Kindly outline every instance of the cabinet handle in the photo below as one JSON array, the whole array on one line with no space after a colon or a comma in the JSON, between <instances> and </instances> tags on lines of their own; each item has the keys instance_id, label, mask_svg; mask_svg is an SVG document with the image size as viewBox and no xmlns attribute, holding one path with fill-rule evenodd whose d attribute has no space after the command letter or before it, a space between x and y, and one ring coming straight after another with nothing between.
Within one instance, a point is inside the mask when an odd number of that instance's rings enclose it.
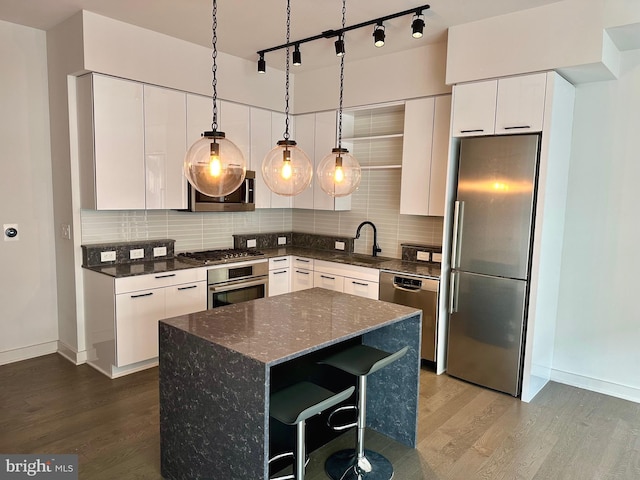
<instances>
[{"instance_id":1,"label":"cabinet handle","mask_svg":"<svg viewBox=\"0 0 640 480\"><path fill-rule=\"evenodd\" d=\"M134 298L147 297L153 295L153 292L148 292L148 293L133 295L130 296L130 298Z\"/></svg>"},{"instance_id":2,"label":"cabinet handle","mask_svg":"<svg viewBox=\"0 0 640 480\"><path fill-rule=\"evenodd\" d=\"M306 263L310 263L310 260L307 260L298 258L295 260L301 262Z\"/></svg>"},{"instance_id":3,"label":"cabinet handle","mask_svg":"<svg viewBox=\"0 0 640 480\"><path fill-rule=\"evenodd\" d=\"M529 129L532 127L529 125L523 125L519 126L512 126L504 127L504 130L521 129Z\"/></svg>"},{"instance_id":4,"label":"cabinet handle","mask_svg":"<svg viewBox=\"0 0 640 480\"><path fill-rule=\"evenodd\" d=\"M278 259L272 259L272 262L280 262L288 260L285 258L280 258Z\"/></svg>"},{"instance_id":5,"label":"cabinet handle","mask_svg":"<svg viewBox=\"0 0 640 480\"><path fill-rule=\"evenodd\" d=\"M457 312L458 308L458 304L457 300L458 294L458 285L457 276L458 276L457 272L452 272L450 280L449 305L449 313L452 314Z\"/></svg>"},{"instance_id":6,"label":"cabinet handle","mask_svg":"<svg viewBox=\"0 0 640 480\"><path fill-rule=\"evenodd\" d=\"M296 273L307 275L309 275L309 272L301 271L297 270Z\"/></svg>"},{"instance_id":7,"label":"cabinet handle","mask_svg":"<svg viewBox=\"0 0 640 480\"><path fill-rule=\"evenodd\" d=\"M331 280L335 280L335 277L326 276L324 275L320 275L321 278L329 279Z\"/></svg>"},{"instance_id":8,"label":"cabinet handle","mask_svg":"<svg viewBox=\"0 0 640 480\"><path fill-rule=\"evenodd\" d=\"M455 201L454 206L454 212L452 248L452 253L451 268L459 268L460 244L461 240L459 237L462 232L462 224L464 216L464 201Z\"/></svg>"},{"instance_id":9,"label":"cabinet handle","mask_svg":"<svg viewBox=\"0 0 640 480\"><path fill-rule=\"evenodd\" d=\"M186 290L190 289L197 288L197 285L189 285L191 286L179 287L176 289L179 291Z\"/></svg>"},{"instance_id":10,"label":"cabinet handle","mask_svg":"<svg viewBox=\"0 0 640 480\"><path fill-rule=\"evenodd\" d=\"M177 275L175 274L169 274L165 275L156 275L155 278L158 279L171 277L175 277Z\"/></svg>"},{"instance_id":11,"label":"cabinet handle","mask_svg":"<svg viewBox=\"0 0 640 480\"><path fill-rule=\"evenodd\" d=\"M284 274L288 272L285 270L282 271L272 272L274 275L280 274Z\"/></svg>"},{"instance_id":12,"label":"cabinet handle","mask_svg":"<svg viewBox=\"0 0 640 480\"><path fill-rule=\"evenodd\" d=\"M352 284L357 285L363 286L367 286L368 288L369 284L368 283L364 283L360 282L352 281Z\"/></svg>"},{"instance_id":13,"label":"cabinet handle","mask_svg":"<svg viewBox=\"0 0 640 480\"><path fill-rule=\"evenodd\" d=\"M460 133L469 133L484 132L484 129L467 129L465 130L461 130Z\"/></svg>"}]
</instances>

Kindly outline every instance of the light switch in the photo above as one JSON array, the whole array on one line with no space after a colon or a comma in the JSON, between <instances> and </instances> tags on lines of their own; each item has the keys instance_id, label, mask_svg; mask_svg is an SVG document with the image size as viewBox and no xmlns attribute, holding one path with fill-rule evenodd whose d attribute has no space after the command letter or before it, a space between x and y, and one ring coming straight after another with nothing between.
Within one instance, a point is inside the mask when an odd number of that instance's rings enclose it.
<instances>
[{"instance_id":1,"label":"light switch","mask_svg":"<svg viewBox=\"0 0 640 480\"><path fill-rule=\"evenodd\" d=\"M144 249L142 248L138 249L134 249L130 250L130 259L137 259L144 258Z\"/></svg>"},{"instance_id":2,"label":"light switch","mask_svg":"<svg viewBox=\"0 0 640 480\"><path fill-rule=\"evenodd\" d=\"M247 248L255 248L256 246L256 239L251 239L247 240Z\"/></svg>"},{"instance_id":3,"label":"light switch","mask_svg":"<svg viewBox=\"0 0 640 480\"><path fill-rule=\"evenodd\" d=\"M115 261L116 259L116 252L114 251L104 251L100 253L100 258L101 262Z\"/></svg>"},{"instance_id":4,"label":"light switch","mask_svg":"<svg viewBox=\"0 0 640 480\"><path fill-rule=\"evenodd\" d=\"M430 252L421 251L417 251L417 260L424 261L430 261Z\"/></svg>"},{"instance_id":5,"label":"light switch","mask_svg":"<svg viewBox=\"0 0 640 480\"><path fill-rule=\"evenodd\" d=\"M277 242L278 245L286 245L286 237L278 237Z\"/></svg>"},{"instance_id":6,"label":"light switch","mask_svg":"<svg viewBox=\"0 0 640 480\"><path fill-rule=\"evenodd\" d=\"M167 248L163 246L164 247L154 247L153 251L153 255L154 257L165 256L167 255Z\"/></svg>"}]
</instances>

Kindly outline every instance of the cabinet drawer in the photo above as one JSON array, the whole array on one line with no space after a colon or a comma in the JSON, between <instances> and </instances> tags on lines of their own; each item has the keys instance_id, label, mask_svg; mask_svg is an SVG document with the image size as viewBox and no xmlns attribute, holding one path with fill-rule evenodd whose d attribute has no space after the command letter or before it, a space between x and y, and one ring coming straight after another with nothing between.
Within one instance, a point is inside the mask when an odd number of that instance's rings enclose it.
<instances>
[{"instance_id":1,"label":"cabinet drawer","mask_svg":"<svg viewBox=\"0 0 640 480\"><path fill-rule=\"evenodd\" d=\"M164 318L168 318L187 314L205 310L207 309L207 290L206 281L200 281L198 282L182 283L178 285L173 285L165 288L166 301L165 302L165 313Z\"/></svg>"},{"instance_id":2,"label":"cabinet drawer","mask_svg":"<svg viewBox=\"0 0 640 480\"><path fill-rule=\"evenodd\" d=\"M154 274L134 276L116 279L115 284L115 292L116 294L156 288L184 283L195 282L207 278L202 276L205 269L187 269L185 270L171 271Z\"/></svg>"},{"instance_id":3,"label":"cabinet drawer","mask_svg":"<svg viewBox=\"0 0 640 480\"><path fill-rule=\"evenodd\" d=\"M361 279L347 278L344 278L344 293L346 293L377 300L379 297L379 283L367 281Z\"/></svg>"},{"instance_id":4,"label":"cabinet drawer","mask_svg":"<svg viewBox=\"0 0 640 480\"><path fill-rule=\"evenodd\" d=\"M287 268L289 267L291 262L290 261L291 257L289 256L284 256L282 257L278 257L270 258L269 261L269 268L270 270L283 268Z\"/></svg>"},{"instance_id":5,"label":"cabinet drawer","mask_svg":"<svg viewBox=\"0 0 640 480\"><path fill-rule=\"evenodd\" d=\"M292 260L293 267L295 268L299 268L313 270L314 266L314 260L312 259L301 257L296 257L294 256Z\"/></svg>"},{"instance_id":6,"label":"cabinet drawer","mask_svg":"<svg viewBox=\"0 0 640 480\"><path fill-rule=\"evenodd\" d=\"M295 292L296 291L307 289L313 287L314 277L314 272L311 270L302 269L298 268L293 268L291 275L291 291Z\"/></svg>"},{"instance_id":7,"label":"cabinet drawer","mask_svg":"<svg viewBox=\"0 0 640 480\"><path fill-rule=\"evenodd\" d=\"M343 292L344 282L344 277L316 271L314 273L314 277L313 286L323 288L340 292Z\"/></svg>"}]
</instances>

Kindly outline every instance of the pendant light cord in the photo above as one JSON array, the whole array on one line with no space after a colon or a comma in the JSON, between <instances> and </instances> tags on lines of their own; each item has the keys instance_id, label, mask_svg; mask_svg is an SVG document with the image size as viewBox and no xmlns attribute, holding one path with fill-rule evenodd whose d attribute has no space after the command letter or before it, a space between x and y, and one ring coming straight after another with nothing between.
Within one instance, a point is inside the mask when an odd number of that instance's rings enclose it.
<instances>
[{"instance_id":1,"label":"pendant light cord","mask_svg":"<svg viewBox=\"0 0 640 480\"><path fill-rule=\"evenodd\" d=\"M341 149L342 128L343 112L343 94L344 72L344 55L341 56L340 71L340 79L339 102L339 107L338 130L338 148ZM342 13L342 29L344 30L345 26L346 14L346 0L343 0ZM343 32L342 37L344 43L344 34Z\"/></svg>"},{"instance_id":2,"label":"pendant light cord","mask_svg":"<svg viewBox=\"0 0 640 480\"><path fill-rule=\"evenodd\" d=\"M290 49L288 46L286 49L286 70L285 93L285 125L284 140L289 141L289 81L290 59ZM286 35L286 43L289 44L290 40L290 15L291 11L290 6L290 0L287 0L287 12Z\"/></svg>"},{"instance_id":3,"label":"pendant light cord","mask_svg":"<svg viewBox=\"0 0 640 480\"><path fill-rule=\"evenodd\" d=\"M213 0L213 10L212 15L213 19L212 26L212 44L213 48L212 55L212 73L213 77L212 79L213 95L212 118L212 131L216 131L218 126L217 123L217 56L217 1Z\"/></svg>"}]
</instances>

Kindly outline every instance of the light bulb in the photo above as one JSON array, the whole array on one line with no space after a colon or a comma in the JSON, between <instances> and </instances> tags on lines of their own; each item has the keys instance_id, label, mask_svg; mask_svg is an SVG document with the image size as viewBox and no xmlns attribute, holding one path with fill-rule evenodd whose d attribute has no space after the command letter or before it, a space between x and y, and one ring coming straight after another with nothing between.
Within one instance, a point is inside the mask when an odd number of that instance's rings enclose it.
<instances>
[{"instance_id":1,"label":"light bulb","mask_svg":"<svg viewBox=\"0 0 640 480\"><path fill-rule=\"evenodd\" d=\"M335 171L334 178L335 182L339 183L343 182L344 178L344 174L342 166L336 166Z\"/></svg>"},{"instance_id":2,"label":"light bulb","mask_svg":"<svg viewBox=\"0 0 640 480\"><path fill-rule=\"evenodd\" d=\"M210 175L217 178L221 175L222 169L219 154L219 144L215 141L211 143L209 165Z\"/></svg>"},{"instance_id":3,"label":"light bulb","mask_svg":"<svg viewBox=\"0 0 640 480\"><path fill-rule=\"evenodd\" d=\"M290 160L285 160L284 159L282 168L281 173L282 178L286 180L290 179L292 175L292 171L291 164Z\"/></svg>"}]
</instances>

